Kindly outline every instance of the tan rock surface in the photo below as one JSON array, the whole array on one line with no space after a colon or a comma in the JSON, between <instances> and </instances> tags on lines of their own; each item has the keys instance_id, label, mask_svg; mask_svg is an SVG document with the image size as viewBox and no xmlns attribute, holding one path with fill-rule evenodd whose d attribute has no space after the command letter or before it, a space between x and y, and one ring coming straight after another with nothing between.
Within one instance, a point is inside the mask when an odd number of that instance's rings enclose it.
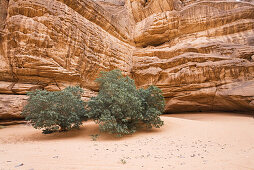
<instances>
[{"instance_id":1,"label":"tan rock surface","mask_svg":"<svg viewBox=\"0 0 254 170\"><path fill-rule=\"evenodd\" d=\"M0 57L1 61L0 70L0 78L1 82L0 89L0 93L7 94L5 93L23 94L30 90L35 88L51 90L58 90L70 85L80 85L85 88L90 89L97 89L96 85L94 81L100 71L118 68L127 73L131 70L132 62L131 55L133 47L129 44L127 28L118 23L117 18L111 18L112 16L100 6L92 1L74 1L28 0L10 0L8 6L8 14L6 21L1 18L1 24L5 23L1 43L1 49ZM1 8L5 7L1 1Z\"/></svg>"},{"instance_id":2,"label":"tan rock surface","mask_svg":"<svg viewBox=\"0 0 254 170\"><path fill-rule=\"evenodd\" d=\"M133 77L140 88L153 84L161 88L166 99L166 112L197 111L210 110L237 111L247 111L254 110L254 84L254 5L253 1L217 0L145 0L24 0L0 0L0 94L23 94L34 89L60 90L69 85L79 85L88 91L84 98L97 94L98 87L94 80L102 70L120 69L126 74ZM7 110L0 109L1 113Z\"/></svg>"},{"instance_id":3,"label":"tan rock surface","mask_svg":"<svg viewBox=\"0 0 254 170\"><path fill-rule=\"evenodd\" d=\"M0 97L0 108L1 112L0 115L2 120L13 119L18 119L23 118L20 115L21 111L23 107L26 103L27 97L26 95L7 95L1 94Z\"/></svg>"},{"instance_id":4,"label":"tan rock surface","mask_svg":"<svg viewBox=\"0 0 254 170\"><path fill-rule=\"evenodd\" d=\"M253 102L254 98L253 94L254 90L254 63L252 57L254 53L253 37L254 33L254 6L252 3L231 1L199 1L190 3L179 10L155 12L138 22L134 31L134 38L136 45L140 47L134 51L133 56L134 59L133 76L136 81L138 86L146 86L153 84L161 88L166 99L166 111L171 112L215 110L232 111L247 111L254 110Z\"/></svg>"}]
</instances>

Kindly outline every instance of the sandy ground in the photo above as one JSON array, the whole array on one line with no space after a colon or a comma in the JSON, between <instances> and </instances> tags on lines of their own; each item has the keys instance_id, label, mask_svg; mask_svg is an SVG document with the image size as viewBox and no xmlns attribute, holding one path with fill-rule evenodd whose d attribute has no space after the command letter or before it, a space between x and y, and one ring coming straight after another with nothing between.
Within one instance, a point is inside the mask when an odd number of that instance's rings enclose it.
<instances>
[{"instance_id":1,"label":"sandy ground","mask_svg":"<svg viewBox=\"0 0 254 170\"><path fill-rule=\"evenodd\" d=\"M35 170L44 170L73 169L92 170L139 169L144 170L174 169L197 170L245 170L254 169L254 118L250 116L237 115L235 114L214 113L210 114L178 114L166 116L162 116L165 126L159 129L139 132L133 135L122 138L115 138L107 134L100 134L97 126L92 122L85 122L81 130L73 130L69 132L59 133L44 135L39 131L27 125L14 125L0 129L0 170L16 169ZM93 142L91 135L98 134L101 135Z\"/></svg>"}]
</instances>

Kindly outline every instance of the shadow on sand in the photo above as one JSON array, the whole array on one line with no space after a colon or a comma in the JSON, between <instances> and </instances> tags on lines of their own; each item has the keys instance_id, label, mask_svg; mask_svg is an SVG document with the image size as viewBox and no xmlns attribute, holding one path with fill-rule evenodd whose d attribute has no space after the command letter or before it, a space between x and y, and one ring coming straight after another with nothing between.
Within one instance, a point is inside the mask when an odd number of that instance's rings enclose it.
<instances>
[{"instance_id":1,"label":"shadow on sand","mask_svg":"<svg viewBox=\"0 0 254 170\"><path fill-rule=\"evenodd\" d=\"M115 137L114 135L106 133L103 133L99 131L99 125L98 125L91 121L83 122L83 126L80 127L80 129L73 129L69 131L65 132L57 132L50 134L42 134L42 132L43 131L34 129L32 126L27 125L23 125L11 126L5 129L9 130L8 131L4 134L0 134L5 136L5 138L0 138L0 142L3 143L10 143L29 142L44 141L71 140L78 140L82 139L84 141L91 141L93 140L92 135L97 135L98 133L98 137L94 140L99 141L119 141L127 139L131 139L132 137L149 135L150 137L152 133L153 134L156 135L156 134L161 132L163 128L142 129L138 130L135 134L123 136L124 137ZM11 135L7 132L12 132L12 134Z\"/></svg>"}]
</instances>

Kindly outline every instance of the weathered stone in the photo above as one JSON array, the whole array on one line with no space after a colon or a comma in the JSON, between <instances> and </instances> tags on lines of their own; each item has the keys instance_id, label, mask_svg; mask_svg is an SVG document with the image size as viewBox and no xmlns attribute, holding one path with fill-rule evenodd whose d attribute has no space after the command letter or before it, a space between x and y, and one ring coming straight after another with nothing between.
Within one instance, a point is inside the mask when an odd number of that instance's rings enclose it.
<instances>
[{"instance_id":1,"label":"weathered stone","mask_svg":"<svg viewBox=\"0 0 254 170\"><path fill-rule=\"evenodd\" d=\"M39 85L27 84L11 82L6 82L0 81L0 93L5 94L25 94L30 91L32 91L38 89L42 89L43 87Z\"/></svg>"},{"instance_id":2,"label":"weathered stone","mask_svg":"<svg viewBox=\"0 0 254 170\"><path fill-rule=\"evenodd\" d=\"M144 47L135 50L133 54L134 64L132 71L133 77L136 81L138 86L143 87L153 84L161 88L166 100L166 112L201 111L212 111L216 110L229 111L245 111L254 110L253 104L253 95L251 91L254 91L253 81L254 75L254 64L253 60L254 48L252 45L252 40L254 32L254 5L248 2L226 1L194 1L188 2L182 0L184 7L174 10L161 10L161 12L150 10L149 15L139 19L134 31L134 40L139 47ZM139 10L133 7L133 10ZM162 2L158 0L156 3Z\"/></svg>"},{"instance_id":3,"label":"weathered stone","mask_svg":"<svg viewBox=\"0 0 254 170\"><path fill-rule=\"evenodd\" d=\"M95 89L93 81L101 70L109 70L114 68L118 68L128 73L131 66L131 55L132 47L124 42L113 36L104 30L114 26L107 23L108 27L103 29L95 24L107 24L97 22L105 20L95 18L95 23L91 22L91 14L81 13L79 8L87 7L81 2L78 7L76 2L68 1L69 6L58 1L46 1L34 0L32 1L10 1L8 10L9 12L7 20L5 37L8 49L7 47L5 60L10 66L9 74L13 77L13 81L22 81L34 83L36 81L43 86L56 82L58 83L63 81L70 82L75 82L84 86L88 86ZM10 75L6 75L1 79L9 79ZM99 13L102 11L95 11L98 8L93 8L94 13ZM89 3L94 4L88 0L83 3ZM78 8L77 11L72 10Z\"/></svg>"},{"instance_id":4,"label":"weathered stone","mask_svg":"<svg viewBox=\"0 0 254 170\"><path fill-rule=\"evenodd\" d=\"M0 118L3 119L19 119L23 117L20 114L23 107L26 103L27 97L26 95L7 95L1 94L0 97L0 110L1 110L0 114Z\"/></svg>"},{"instance_id":5,"label":"weathered stone","mask_svg":"<svg viewBox=\"0 0 254 170\"><path fill-rule=\"evenodd\" d=\"M17 100L24 101L20 94L25 94L29 91L36 89L45 89L50 91L61 90L70 85L80 85L86 92L82 99L87 100L96 94L98 86L94 81L98 76L100 71L119 69L126 75L132 76L135 80L138 87L146 87L152 84L161 88L166 100L165 112L202 111L211 111L215 110L230 111L254 111L253 97L254 85L254 4L253 0L167 0L32 0L0 0L0 91L2 103L14 103L12 96ZM7 107L1 107L0 118L11 118L12 114L19 115L21 107L15 107L12 112L12 104Z\"/></svg>"},{"instance_id":6,"label":"weathered stone","mask_svg":"<svg viewBox=\"0 0 254 170\"><path fill-rule=\"evenodd\" d=\"M253 33L254 23L253 19L254 13L254 5L249 3L220 1L206 1L193 4L184 9L180 11L169 11L158 13L153 14L148 17L137 23L134 33L134 40L138 46L159 45L166 42L176 41L179 42L176 38L183 38L185 41L188 37L186 36L192 36L195 38L200 37L204 37L211 38L219 36L225 36L231 34L247 31L251 34ZM246 38L251 38L247 36L243 36Z\"/></svg>"}]
</instances>

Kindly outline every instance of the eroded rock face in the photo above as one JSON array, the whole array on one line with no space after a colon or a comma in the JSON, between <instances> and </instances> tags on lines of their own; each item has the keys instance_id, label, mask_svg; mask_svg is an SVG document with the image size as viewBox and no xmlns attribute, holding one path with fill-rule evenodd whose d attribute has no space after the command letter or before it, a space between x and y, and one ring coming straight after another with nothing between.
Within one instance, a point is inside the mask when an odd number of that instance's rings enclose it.
<instances>
[{"instance_id":1,"label":"eroded rock face","mask_svg":"<svg viewBox=\"0 0 254 170\"><path fill-rule=\"evenodd\" d=\"M20 119L22 118L20 114L23 107L26 103L26 101L28 97L25 95L7 95L1 94L0 97L0 108L1 112L0 117L2 119Z\"/></svg>"},{"instance_id":2,"label":"eroded rock face","mask_svg":"<svg viewBox=\"0 0 254 170\"><path fill-rule=\"evenodd\" d=\"M3 33L1 37L1 50L0 57L1 61L0 70L0 78L1 82L0 89L0 93L5 94L23 94L32 89L60 90L69 85L79 85L86 89L94 90L99 89L94 82L100 71L105 70L119 69L128 74L132 66L132 52L133 46L130 45L131 41L128 34L129 29L126 25L122 26L118 20L96 3L88 0L83 1L71 0L66 1L38 0L9 0L7 7L5 1L1 0L2 8L8 7L7 13L7 17L1 14L1 28Z\"/></svg>"},{"instance_id":3,"label":"eroded rock face","mask_svg":"<svg viewBox=\"0 0 254 170\"><path fill-rule=\"evenodd\" d=\"M139 86L146 86L150 84L154 84L161 88L166 99L166 112L172 112L195 111L212 111L216 110L229 111L247 111L254 110L253 102L254 98L253 92L254 88L253 80L254 74L254 63L252 57L254 53L254 47L252 43L254 32L254 5L248 2L226 1L194 1L182 3L186 5L177 10L170 10L152 13L148 16L139 21L136 25L134 33L134 40L137 46L142 47L133 52L134 64L132 72L136 81ZM173 6L169 9L174 9Z\"/></svg>"},{"instance_id":4,"label":"eroded rock face","mask_svg":"<svg viewBox=\"0 0 254 170\"><path fill-rule=\"evenodd\" d=\"M227 111L254 111L254 3L250 0L241 1L225 0L109 0L0 0L0 98L3 103L13 103L12 97L21 96L34 89L60 90L69 85L79 85L87 91L85 98L95 95L99 87L94 82L100 71L116 69L122 70L124 74L132 76L139 87L145 87L152 84L161 88L166 100L165 112L202 111L220 110ZM13 114L17 114L22 107L13 105L17 110L1 106L0 118L11 118ZM16 102L24 100L18 97ZM6 116L9 111L10 117Z\"/></svg>"},{"instance_id":5,"label":"eroded rock face","mask_svg":"<svg viewBox=\"0 0 254 170\"><path fill-rule=\"evenodd\" d=\"M6 27L7 32L5 35L7 46L7 53L5 58L11 67L10 73L13 79L33 83L37 81L45 88L52 83L80 84L85 87L95 88L93 81L98 73L102 70L110 70L114 68L119 68L125 72L129 72L131 65L131 58L132 47L127 43L121 40L127 41L118 28L113 25L116 25L112 19L112 25L107 14L102 8L91 1L84 1L78 4L78 1L69 1L65 3L57 1L43 1L39 0L27 1L10 1L8 8L8 17ZM88 12L89 4L93 10ZM100 15L105 18L99 18ZM82 12L79 8L83 8ZM103 24L103 27L98 26ZM106 32L107 28L110 31Z\"/></svg>"}]
</instances>

